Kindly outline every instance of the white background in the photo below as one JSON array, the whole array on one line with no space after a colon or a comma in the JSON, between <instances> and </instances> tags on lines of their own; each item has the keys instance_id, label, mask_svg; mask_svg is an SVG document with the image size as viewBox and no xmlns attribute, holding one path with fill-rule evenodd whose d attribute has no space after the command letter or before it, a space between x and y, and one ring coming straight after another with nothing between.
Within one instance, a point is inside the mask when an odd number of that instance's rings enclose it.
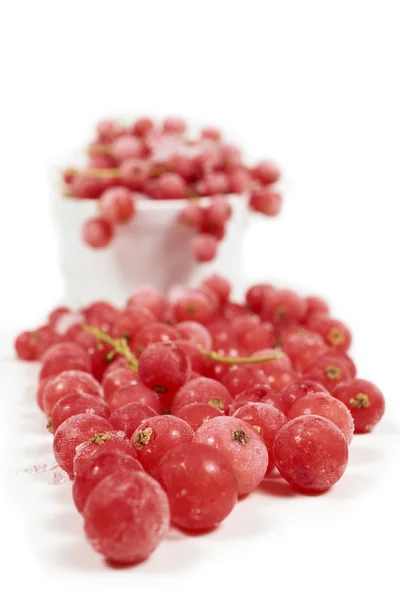
<instances>
[{"instance_id":1,"label":"white background","mask_svg":"<svg viewBox=\"0 0 400 600\"><path fill-rule=\"evenodd\" d=\"M143 598L286 597L399 597L396 556L399 534L399 366L399 146L400 134L398 68L400 51L398 1L339 0L181 1L15 1L2 4L0 15L1 106L0 121L1 184L0 255L2 360L0 364L5 495L1 502L3 564L1 585L9 597L62 598L77 594L101 598L124 595ZM97 118L114 114L182 114L233 131L252 155L277 159L284 170L285 209L281 218L269 223L254 217L246 243L245 262L248 279L271 279L328 297L336 314L351 325L355 339L353 351L361 375L379 384L389 403L385 420L372 435L356 438L347 476L328 494L318 498L293 497L275 481L268 495L260 493L239 504L233 516L211 537L170 538L148 562L135 570L110 571L84 543L79 516L73 513L68 486L46 486L46 475L16 477L12 469L31 465L51 451L48 438L39 433L42 425L26 389L34 380L34 371L13 363L8 337L20 328L33 326L61 298L62 287L49 211L48 169L56 158L77 147Z\"/></svg>"}]
</instances>

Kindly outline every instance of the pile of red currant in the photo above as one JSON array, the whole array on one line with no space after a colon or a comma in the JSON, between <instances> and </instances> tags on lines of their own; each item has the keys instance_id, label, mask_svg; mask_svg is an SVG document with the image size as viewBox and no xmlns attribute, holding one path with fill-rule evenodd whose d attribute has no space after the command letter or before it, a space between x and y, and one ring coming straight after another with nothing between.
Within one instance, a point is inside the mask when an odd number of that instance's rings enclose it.
<instances>
[{"instance_id":1,"label":"pile of red currant","mask_svg":"<svg viewBox=\"0 0 400 600\"><path fill-rule=\"evenodd\" d=\"M356 368L348 353L351 342L350 330L340 321L331 317L326 303L316 296L301 297L293 291L262 284L249 287L244 304L232 302L230 282L214 274L197 288L183 290L171 300L152 289L137 290L122 309L105 302L95 302L74 313L64 306L51 311L46 324L35 331L21 333L15 341L17 355L23 360L41 360L37 403L48 419L48 429L54 433L53 449L58 464L73 480L73 500L84 521L85 534L93 547L111 562L130 564L146 559L167 533L170 523L187 531L203 531L216 527L232 510L238 498L252 492L275 467L291 486L305 494L325 491L338 481L345 471L353 433L368 433L382 418L385 402L377 386L356 376Z\"/></svg>"},{"instance_id":2,"label":"pile of red currant","mask_svg":"<svg viewBox=\"0 0 400 600\"><path fill-rule=\"evenodd\" d=\"M92 218L84 224L82 235L86 244L93 248L104 248L110 244L115 234L115 226L130 222L138 211L134 193L156 200L175 200L188 199L179 216L180 222L193 229L194 233L192 248L195 258L202 262L211 261L216 255L218 242L224 238L227 223L232 212L228 194L248 194L250 209L271 217L278 215L282 204L282 197L272 186L280 179L280 172L276 165L269 161L263 161L253 167L245 165L240 149L224 141L219 130L211 127L204 128L196 140L188 135L186 122L180 118L168 118L158 124L148 118L141 118L129 126L122 126L113 121L102 121L98 124L96 138L88 147L89 162L84 170L66 169L63 174L67 195L79 199L98 199L100 215ZM198 201L205 197L209 198L206 204Z\"/></svg>"}]
</instances>

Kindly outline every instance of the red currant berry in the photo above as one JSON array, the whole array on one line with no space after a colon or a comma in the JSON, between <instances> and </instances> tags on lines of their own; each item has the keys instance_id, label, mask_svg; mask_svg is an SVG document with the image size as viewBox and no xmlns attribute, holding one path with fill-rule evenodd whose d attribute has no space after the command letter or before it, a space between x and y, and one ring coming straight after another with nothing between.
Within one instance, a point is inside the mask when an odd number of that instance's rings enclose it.
<instances>
[{"instance_id":1,"label":"red currant berry","mask_svg":"<svg viewBox=\"0 0 400 600\"><path fill-rule=\"evenodd\" d=\"M307 378L322 384L331 393L339 383L351 379L351 371L346 361L340 355L336 357L321 355L316 358L306 369L303 374Z\"/></svg>"},{"instance_id":2,"label":"red currant berry","mask_svg":"<svg viewBox=\"0 0 400 600\"><path fill-rule=\"evenodd\" d=\"M53 432L56 432L60 425L71 416L78 414L94 414L108 420L110 414L110 410L108 406L101 397L80 392L78 393L73 393L63 397L55 404L51 414L51 424Z\"/></svg>"},{"instance_id":3,"label":"red currant berry","mask_svg":"<svg viewBox=\"0 0 400 600\"><path fill-rule=\"evenodd\" d=\"M121 164L119 169L120 173L120 179L122 184L131 190L136 191L141 191L150 174L150 165L148 161L140 158L131 158L133 159L124 160Z\"/></svg>"},{"instance_id":4,"label":"red currant berry","mask_svg":"<svg viewBox=\"0 0 400 600\"><path fill-rule=\"evenodd\" d=\"M232 287L229 281L225 278L215 274L205 278L202 282L202 287L210 289L217 294L221 303L224 303L228 301L230 296Z\"/></svg>"},{"instance_id":5,"label":"red currant berry","mask_svg":"<svg viewBox=\"0 0 400 600\"><path fill-rule=\"evenodd\" d=\"M270 460L266 472L272 471L274 464L272 458L272 448L277 432L286 424L288 420L285 415L271 404L258 402L256 403L249 403L239 408L234 412L233 416L251 425L261 436L266 446Z\"/></svg>"},{"instance_id":6,"label":"red currant berry","mask_svg":"<svg viewBox=\"0 0 400 600\"><path fill-rule=\"evenodd\" d=\"M153 479L144 473L121 470L104 478L93 490L86 502L83 515L86 536L94 549L108 559L116 563L129 564L137 563L146 559L155 549L168 532L170 519L169 506L167 495L160 485Z\"/></svg>"},{"instance_id":7,"label":"red currant berry","mask_svg":"<svg viewBox=\"0 0 400 600\"><path fill-rule=\"evenodd\" d=\"M87 440L78 445L76 449L73 461L73 469L74 475L81 472L85 467L88 461L100 451L104 449L115 450L125 453L135 458L137 456L135 448L130 440L123 431L116 431L111 430L106 432L98 433Z\"/></svg>"},{"instance_id":8,"label":"red currant berry","mask_svg":"<svg viewBox=\"0 0 400 600\"><path fill-rule=\"evenodd\" d=\"M213 448L202 444L191 443L178 446L170 450L160 461L157 471L157 477L167 493L171 512L171 522L178 527L189 530L207 530L215 527L229 515L237 501L237 484L235 474L229 461L219 452Z\"/></svg>"},{"instance_id":9,"label":"red currant berry","mask_svg":"<svg viewBox=\"0 0 400 600\"><path fill-rule=\"evenodd\" d=\"M125 134L120 136L112 142L110 150L113 157L118 163L131 159L140 158L142 157L142 143L138 138L128 134Z\"/></svg>"},{"instance_id":10,"label":"red currant berry","mask_svg":"<svg viewBox=\"0 0 400 600\"><path fill-rule=\"evenodd\" d=\"M327 317L329 314L329 306L326 301L319 297L315 296L308 296L305 298L306 310L304 318L304 321L307 322L311 319L316 315L321 315L325 314Z\"/></svg>"},{"instance_id":11,"label":"red currant berry","mask_svg":"<svg viewBox=\"0 0 400 600\"><path fill-rule=\"evenodd\" d=\"M112 413L122 407L128 404L135 403L151 407L157 414L161 414L162 410L161 404L158 395L142 383L139 381L135 381L116 389L107 399L108 405Z\"/></svg>"},{"instance_id":12,"label":"red currant berry","mask_svg":"<svg viewBox=\"0 0 400 600\"><path fill-rule=\"evenodd\" d=\"M268 452L264 443L257 431L251 426L239 419L233 417L221 416L204 423L194 434L193 438L194 442L214 447L226 457L232 466L236 476L238 485L238 495L241 496L249 493L256 488L264 476L268 465Z\"/></svg>"},{"instance_id":13,"label":"red currant berry","mask_svg":"<svg viewBox=\"0 0 400 600\"><path fill-rule=\"evenodd\" d=\"M177 340L175 343L177 347L185 353L189 360L191 367L191 371L199 372L199 374L204 372L206 368L206 360L202 353L199 351L198 346L187 340Z\"/></svg>"},{"instance_id":14,"label":"red currant berry","mask_svg":"<svg viewBox=\"0 0 400 600\"><path fill-rule=\"evenodd\" d=\"M62 372L50 380L45 387L43 394L43 405L45 413L50 417L54 407L57 402L64 397L71 394L88 394L93 396L102 397L103 393L102 387L94 378L91 374L81 371L70 370Z\"/></svg>"},{"instance_id":15,"label":"red currant berry","mask_svg":"<svg viewBox=\"0 0 400 600\"><path fill-rule=\"evenodd\" d=\"M288 413L289 420L305 415L318 415L332 421L342 432L348 444L351 442L354 430L354 423L350 412L343 403L326 393L322 392L309 393L305 396L299 399L293 404Z\"/></svg>"},{"instance_id":16,"label":"red currant berry","mask_svg":"<svg viewBox=\"0 0 400 600\"><path fill-rule=\"evenodd\" d=\"M230 369L223 379L223 383L233 398L242 392L259 384L263 384L268 383L266 376L261 368L257 365L239 365Z\"/></svg>"},{"instance_id":17,"label":"red currant berry","mask_svg":"<svg viewBox=\"0 0 400 600\"><path fill-rule=\"evenodd\" d=\"M205 174L202 180L199 180L196 186L197 191L200 196L211 196L217 194L225 194L229 192L229 180L227 175L223 172L210 172Z\"/></svg>"},{"instance_id":18,"label":"red currant berry","mask_svg":"<svg viewBox=\"0 0 400 600\"><path fill-rule=\"evenodd\" d=\"M180 339L180 333L171 326L163 323L155 322L142 327L136 335L134 342L134 348L137 355L140 356L143 351L152 344L171 341L175 341Z\"/></svg>"},{"instance_id":19,"label":"red currant berry","mask_svg":"<svg viewBox=\"0 0 400 600\"><path fill-rule=\"evenodd\" d=\"M262 184L265 185L269 185L275 183L279 180L281 175L279 167L271 161L266 161L266 160L257 164L252 170L252 176Z\"/></svg>"},{"instance_id":20,"label":"red currant berry","mask_svg":"<svg viewBox=\"0 0 400 600\"><path fill-rule=\"evenodd\" d=\"M291 485L304 492L321 492L327 490L341 478L346 468L348 460L348 447L345 437L338 427L327 419L314 415L306 415L291 420L278 431L273 446L273 457L279 472Z\"/></svg>"},{"instance_id":21,"label":"red currant berry","mask_svg":"<svg viewBox=\"0 0 400 600\"><path fill-rule=\"evenodd\" d=\"M210 334L207 328L199 323L194 321L183 321L178 323L175 328L183 339L189 341L196 346L200 346L207 351L211 350L212 346L212 339Z\"/></svg>"},{"instance_id":22,"label":"red currant berry","mask_svg":"<svg viewBox=\"0 0 400 600\"><path fill-rule=\"evenodd\" d=\"M298 294L290 290L273 290L263 296L262 311L262 318L278 325L284 325L295 322L299 322L303 319L305 312L305 304Z\"/></svg>"},{"instance_id":23,"label":"red currant berry","mask_svg":"<svg viewBox=\"0 0 400 600\"><path fill-rule=\"evenodd\" d=\"M259 314L262 312L265 300L264 298L268 296L274 289L272 285L266 284L256 284L249 288L246 293L246 303L252 312Z\"/></svg>"},{"instance_id":24,"label":"red currant berry","mask_svg":"<svg viewBox=\"0 0 400 600\"><path fill-rule=\"evenodd\" d=\"M86 221L83 226L82 233L82 239L87 245L94 249L104 248L108 246L112 240L114 236L113 228L109 221L108 221L102 217L95 217Z\"/></svg>"},{"instance_id":25,"label":"red currant berry","mask_svg":"<svg viewBox=\"0 0 400 600\"><path fill-rule=\"evenodd\" d=\"M39 358L38 353L38 346L37 339L34 332L29 331L25 331L18 336L15 341L15 350L17 355L19 359L27 361L34 361Z\"/></svg>"},{"instance_id":26,"label":"red currant berry","mask_svg":"<svg viewBox=\"0 0 400 600\"><path fill-rule=\"evenodd\" d=\"M346 382L341 383L334 389L333 394L336 398L345 404L350 411L354 420L355 433L369 433L373 428L381 419L385 410L385 401L382 393L375 385L368 381L363 379L353 379Z\"/></svg>"},{"instance_id":27,"label":"red currant berry","mask_svg":"<svg viewBox=\"0 0 400 600\"><path fill-rule=\"evenodd\" d=\"M201 377L187 383L179 389L172 403L171 408L172 414L176 414L180 409L189 404L196 403L201 403L210 405L215 407L222 411L227 412L232 401L232 397L224 385L217 381L205 377Z\"/></svg>"},{"instance_id":28,"label":"red currant berry","mask_svg":"<svg viewBox=\"0 0 400 600\"><path fill-rule=\"evenodd\" d=\"M152 390L158 393L165 407L170 404L178 389L189 379L191 367L188 356L172 342L158 342L147 347L140 356L139 363L139 375L144 384Z\"/></svg>"},{"instance_id":29,"label":"red currant berry","mask_svg":"<svg viewBox=\"0 0 400 600\"><path fill-rule=\"evenodd\" d=\"M316 332L300 327L297 327L285 335L283 340L282 347L283 351L289 356L294 365L297 357L302 356L304 361L305 354L317 356L316 352L322 353L328 349L321 335Z\"/></svg>"},{"instance_id":30,"label":"red currant berry","mask_svg":"<svg viewBox=\"0 0 400 600\"><path fill-rule=\"evenodd\" d=\"M198 322L205 325L211 320L215 312L215 308L211 300L205 293L198 290L189 290L186 294L174 302L173 309L173 314L175 319L177 322L190 320Z\"/></svg>"},{"instance_id":31,"label":"red currant berry","mask_svg":"<svg viewBox=\"0 0 400 600\"><path fill-rule=\"evenodd\" d=\"M172 448L181 444L191 442L193 435L193 431L186 421L171 415L164 415L151 418L141 423L132 436L132 441L136 449L139 460L146 471L154 476L158 465L163 456Z\"/></svg>"},{"instance_id":32,"label":"red currant berry","mask_svg":"<svg viewBox=\"0 0 400 600\"><path fill-rule=\"evenodd\" d=\"M282 409L282 396L278 391L274 390L267 384L259 384L246 389L236 396L228 411L231 416L240 408L248 404L261 403L269 404L274 407L283 412Z\"/></svg>"},{"instance_id":33,"label":"red currant berry","mask_svg":"<svg viewBox=\"0 0 400 600\"><path fill-rule=\"evenodd\" d=\"M94 320L103 321L111 325L118 316L119 315L119 311L116 307L109 303L104 301L99 301L97 302L93 302L82 311L86 317L86 321L94 325Z\"/></svg>"},{"instance_id":34,"label":"red currant berry","mask_svg":"<svg viewBox=\"0 0 400 600\"><path fill-rule=\"evenodd\" d=\"M136 471L143 472L143 469L139 461L128 454L114 449L100 449L97 453L87 460L84 466L75 476L72 488L73 499L77 510L82 514L87 500L93 490L105 477L121 471L132 472Z\"/></svg>"},{"instance_id":35,"label":"red currant berry","mask_svg":"<svg viewBox=\"0 0 400 600\"><path fill-rule=\"evenodd\" d=\"M133 402L122 406L113 412L109 418L109 422L113 425L114 429L120 431L124 431L129 438L131 438L136 429L146 420L152 417L157 416L157 412L147 404L142 404L137 402Z\"/></svg>"},{"instance_id":36,"label":"red currant berry","mask_svg":"<svg viewBox=\"0 0 400 600\"><path fill-rule=\"evenodd\" d=\"M70 192L73 197L83 199L94 199L98 198L107 186L105 179L100 180L99 178L84 176L86 175L75 175L72 180L70 184Z\"/></svg>"},{"instance_id":37,"label":"red currant berry","mask_svg":"<svg viewBox=\"0 0 400 600\"><path fill-rule=\"evenodd\" d=\"M191 247L195 259L199 262L208 262L214 259L217 253L217 239L214 235L207 233L202 233L197 235L193 238Z\"/></svg>"},{"instance_id":38,"label":"red currant berry","mask_svg":"<svg viewBox=\"0 0 400 600\"><path fill-rule=\"evenodd\" d=\"M130 307L118 317L117 317L112 326L111 331L112 338L124 338L129 342L133 342L138 332L145 326L156 321L155 317L149 310L142 307Z\"/></svg>"},{"instance_id":39,"label":"red currant berry","mask_svg":"<svg viewBox=\"0 0 400 600\"><path fill-rule=\"evenodd\" d=\"M118 134L118 127L113 121L109 120L100 120L96 127L99 142L104 144L108 144L116 138Z\"/></svg>"},{"instance_id":40,"label":"red currant berry","mask_svg":"<svg viewBox=\"0 0 400 600\"><path fill-rule=\"evenodd\" d=\"M181 134L185 133L187 127L186 123L182 118L178 117L168 117L163 121L162 129L165 134Z\"/></svg>"},{"instance_id":41,"label":"red currant berry","mask_svg":"<svg viewBox=\"0 0 400 600\"><path fill-rule=\"evenodd\" d=\"M105 373L102 383L103 391L105 400L108 401L114 393L118 389L125 387L129 385L136 385L139 381L139 377L137 373L131 369L126 367L120 367L111 369Z\"/></svg>"},{"instance_id":42,"label":"red currant berry","mask_svg":"<svg viewBox=\"0 0 400 600\"><path fill-rule=\"evenodd\" d=\"M157 183L158 187L158 193L161 199L181 199L187 197L187 185L185 180L182 176L177 173L163 173L158 179Z\"/></svg>"},{"instance_id":43,"label":"red currant berry","mask_svg":"<svg viewBox=\"0 0 400 600\"><path fill-rule=\"evenodd\" d=\"M350 330L340 321L326 317L322 317L314 323L313 328L316 331L321 334L326 344L335 349L346 352L350 347L352 339Z\"/></svg>"},{"instance_id":44,"label":"red currant berry","mask_svg":"<svg viewBox=\"0 0 400 600\"><path fill-rule=\"evenodd\" d=\"M154 129L154 124L153 120L147 117L141 117L135 121L132 127L132 135L142 137L146 135Z\"/></svg>"},{"instance_id":45,"label":"red currant berry","mask_svg":"<svg viewBox=\"0 0 400 600\"><path fill-rule=\"evenodd\" d=\"M237 194L241 194L247 191L251 184L251 178L249 173L246 168L238 167L236 168L231 168L227 173L228 180L231 193Z\"/></svg>"},{"instance_id":46,"label":"red currant berry","mask_svg":"<svg viewBox=\"0 0 400 600\"><path fill-rule=\"evenodd\" d=\"M307 394L316 392L327 393L327 389L321 384L317 382L311 380L303 379L290 384L282 390L282 411L287 414L294 403L300 398L307 395Z\"/></svg>"},{"instance_id":47,"label":"red currant berry","mask_svg":"<svg viewBox=\"0 0 400 600\"><path fill-rule=\"evenodd\" d=\"M54 329L57 329L57 324L60 318L61 317L70 314L71 312L69 308L64 306L61 306L54 309L49 313L48 318L48 326Z\"/></svg>"},{"instance_id":48,"label":"red currant berry","mask_svg":"<svg viewBox=\"0 0 400 600\"><path fill-rule=\"evenodd\" d=\"M188 227L191 227L197 230L201 229L204 219L204 209L200 206L190 201L181 211L178 218L179 222Z\"/></svg>"},{"instance_id":49,"label":"red currant berry","mask_svg":"<svg viewBox=\"0 0 400 600\"><path fill-rule=\"evenodd\" d=\"M289 385L293 383L297 380L298 376L296 372L292 370L283 368L278 365L271 365L271 367L265 375L266 381L274 390L281 391Z\"/></svg>"},{"instance_id":50,"label":"red currant berry","mask_svg":"<svg viewBox=\"0 0 400 600\"><path fill-rule=\"evenodd\" d=\"M217 128L209 126L210 127L204 127L201 131L201 135L200 133L201 138L206 139L213 140L211 141L219 142L221 139L221 133Z\"/></svg>"},{"instance_id":51,"label":"red currant berry","mask_svg":"<svg viewBox=\"0 0 400 600\"><path fill-rule=\"evenodd\" d=\"M130 297L128 301L128 309L135 307L145 308L153 314L157 320L163 320L168 307L168 302L158 290L151 288L143 288L138 290L133 294Z\"/></svg>"},{"instance_id":52,"label":"red currant berry","mask_svg":"<svg viewBox=\"0 0 400 600\"><path fill-rule=\"evenodd\" d=\"M133 197L131 193L127 188L121 187L114 187L106 190L100 198L102 215L106 221L115 225L125 223L132 219L135 213L135 206Z\"/></svg>"},{"instance_id":53,"label":"red currant berry","mask_svg":"<svg viewBox=\"0 0 400 600\"><path fill-rule=\"evenodd\" d=\"M250 207L253 211L258 212L270 217L275 217L281 212L282 206L282 196L278 193L273 191L268 188L260 188L252 192L249 203Z\"/></svg>"},{"instance_id":54,"label":"red currant berry","mask_svg":"<svg viewBox=\"0 0 400 600\"><path fill-rule=\"evenodd\" d=\"M195 402L195 403L185 405L176 412L175 416L187 422L195 432L204 423L215 417L224 415L223 411L217 408L213 405Z\"/></svg>"},{"instance_id":55,"label":"red currant berry","mask_svg":"<svg viewBox=\"0 0 400 600\"><path fill-rule=\"evenodd\" d=\"M77 446L83 442L88 440L98 433L105 433L112 430L111 424L103 418L96 415L84 414L78 414L70 417L59 426L54 436L53 445L54 454L58 464L72 479L73 473L73 462Z\"/></svg>"}]
</instances>

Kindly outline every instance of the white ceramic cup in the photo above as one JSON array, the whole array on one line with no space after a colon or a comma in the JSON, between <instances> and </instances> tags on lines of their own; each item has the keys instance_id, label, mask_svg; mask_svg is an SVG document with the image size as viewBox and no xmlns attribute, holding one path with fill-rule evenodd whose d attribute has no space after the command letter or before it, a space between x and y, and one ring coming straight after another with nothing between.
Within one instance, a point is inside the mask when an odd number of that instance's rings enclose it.
<instances>
[{"instance_id":1,"label":"white ceramic cup","mask_svg":"<svg viewBox=\"0 0 400 600\"><path fill-rule=\"evenodd\" d=\"M175 284L195 285L208 274L215 273L228 277L233 282L240 280L242 273L242 243L248 216L246 196L236 195L229 196L233 211L224 240L219 243L217 258L210 263L198 264L194 260L189 246L195 231L177 222L179 213L187 201L183 200L156 201L143 198L138 198L136 217L129 224L118 227L115 238L108 248L96 250L90 248L83 243L81 236L82 224L98 213L96 200L78 200L64 197L58 192L53 199L52 206L58 244L60 263L64 280L66 301L75 308L103 298L121 306L133 291L140 287L153 286L165 293ZM209 201L203 198L202 203Z\"/></svg>"}]
</instances>

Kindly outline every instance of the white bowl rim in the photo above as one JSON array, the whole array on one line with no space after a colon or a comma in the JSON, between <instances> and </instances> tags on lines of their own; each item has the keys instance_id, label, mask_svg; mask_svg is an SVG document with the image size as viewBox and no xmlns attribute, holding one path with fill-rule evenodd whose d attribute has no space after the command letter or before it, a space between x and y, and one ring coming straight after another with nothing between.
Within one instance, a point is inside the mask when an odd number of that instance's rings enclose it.
<instances>
[{"instance_id":1,"label":"white bowl rim","mask_svg":"<svg viewBox=\"0 0 400 600\"><path fill-rule=\"evenodd\" d=\"M132 191L133 196L135 197L138 205L144 209L149 210L164 210L168 211L174 208L186 206L191 201L198 203L202 205L210 203L210 196L197 198L192 200L190 198L161 200L150 199L139 193L134 191ZM99 199L85 198L80 198L68 196L64 196L60 190L59 196L62 201L91 203L92 205L96 205L99 201ZM245 201L246 194L224 194L229 200L235 203L241 201Z\"/></svg>"}]
</instances>

